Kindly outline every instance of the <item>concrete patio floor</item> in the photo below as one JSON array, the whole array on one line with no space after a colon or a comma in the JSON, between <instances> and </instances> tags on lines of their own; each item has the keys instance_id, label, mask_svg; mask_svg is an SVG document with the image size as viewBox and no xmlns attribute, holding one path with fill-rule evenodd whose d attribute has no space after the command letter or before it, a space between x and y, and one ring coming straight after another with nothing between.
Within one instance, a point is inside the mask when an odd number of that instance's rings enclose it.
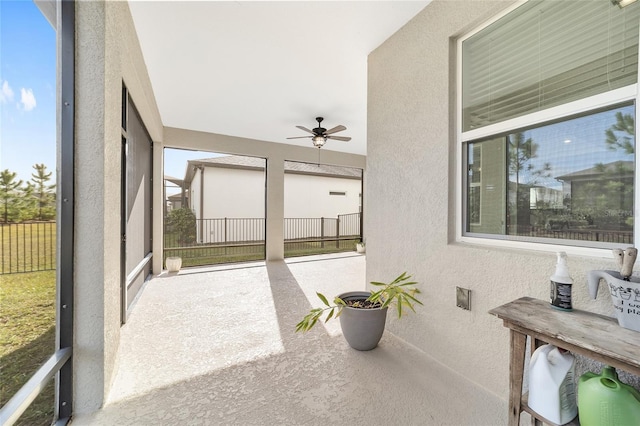
<instances>
[{"instance_id":1,"label":"concrete patio floor","mask_svg":"<svg viewBox=\"0 0 640 426\"><path fill-rule=\"evenodd\" d=\"M126 325L122 326L118 370L107 404L98 412L74 416L73 425L320 425L328 424L373 425L500 425L508 423L506 402L469 382L407 343L386 332L379 346L372 351L359 352L349 348L341 335L338 320L318 326L307 334L294 334L295 325L313 305L319 305L315 290L332 297L341 291L365 289L365 255L342 254L291 259L285 261L205 268L185 268L178 274L161 274L147 284Z\"/></svg>"}]
</instances>

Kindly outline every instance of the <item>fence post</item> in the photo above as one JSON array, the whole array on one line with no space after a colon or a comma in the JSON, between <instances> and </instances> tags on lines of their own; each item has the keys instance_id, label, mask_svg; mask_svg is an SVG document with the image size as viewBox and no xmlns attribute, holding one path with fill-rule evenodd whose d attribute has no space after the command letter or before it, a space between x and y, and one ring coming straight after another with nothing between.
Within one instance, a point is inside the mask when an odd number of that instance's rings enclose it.
<instances>
[{"instance_id":1,"label":"fence post","mask_svg":"<svg viewBox=\"0 0 640 426\"><path fill-rule=\"evenodd\" d=\"M225 251L224 249L225 257L228 253L228 249L227 245L228 241L228 219L226 216L224 219L224 237Z\"/></svg>"},{"instance_id":2,"label":"fence post","mask_svg":"<svg viewBox=\"0 0 640 426\"><path fill-rule=\"evenodd\" d=\"M340 247L340 220L339 215L336 221L336 248L339 249Z\"/></svg>"},{"instance_id":3,"label":"fence post","mask_svg":"<svg viewBox=\"0 0 640 426\"><path fill-rule=\"evenodd\" d=\"M321 217L321 248L324 248L325 244L324 237L324 217Z\"/></svg>"}]
</instances>

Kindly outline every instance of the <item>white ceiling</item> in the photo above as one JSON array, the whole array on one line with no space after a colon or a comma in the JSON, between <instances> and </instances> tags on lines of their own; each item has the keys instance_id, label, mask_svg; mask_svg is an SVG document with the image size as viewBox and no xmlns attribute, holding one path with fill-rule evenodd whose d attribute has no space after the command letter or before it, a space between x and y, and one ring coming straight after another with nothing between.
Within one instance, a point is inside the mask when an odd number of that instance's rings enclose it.
<instances>
[{"instance_id":1,"label":"white ceiling","mask_svg":"<svg viewBox=\"0 0 640 426\"><path fill-rule=\"evenodd\" d=\"M163 123L167 126L311 147L310 139L286 140L287 137L307 135L294 126L316 127L315 117L324 116L323 127L328 129L342 123L348 129L335 135L352 137L351 142L327 141L325 149L366 155L367 55L426 6L431 0L397 1L225 1L134 1L129 3Z\"/></svg>"}]
</instances>

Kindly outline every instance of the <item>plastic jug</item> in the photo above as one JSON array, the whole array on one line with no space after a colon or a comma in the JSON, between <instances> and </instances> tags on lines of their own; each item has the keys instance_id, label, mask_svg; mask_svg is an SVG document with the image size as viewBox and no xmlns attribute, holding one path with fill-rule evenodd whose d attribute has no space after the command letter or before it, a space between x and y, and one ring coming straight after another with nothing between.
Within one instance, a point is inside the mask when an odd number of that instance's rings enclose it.
<instances>
[{"instance_id":1,"label":"plastic jug","mask_svg":"<svg viewBox=\"0 0 640 426\"><path fill-rule=\"evenodd\" d=\"M619 381L614 367L606 366L600 375L589 372L581 376L578 383L578 404L581 426L634 426L640 424L640 392L630 386Z\"/></svg>"},{"instance_id":2,"label":"plastic jug","mask_svg":"<svg viewBox=\"0 0 640 426\"><path fill-rule=\"evenodd\" d=\"M531 357L529 372L529 395L528 404L530 408L543 417L556 424L566 424L575 418L578 412L575 390L575 360L572 354L568 352L551 345L544 345L537 349Z\"/></svg>"}]
</instances>

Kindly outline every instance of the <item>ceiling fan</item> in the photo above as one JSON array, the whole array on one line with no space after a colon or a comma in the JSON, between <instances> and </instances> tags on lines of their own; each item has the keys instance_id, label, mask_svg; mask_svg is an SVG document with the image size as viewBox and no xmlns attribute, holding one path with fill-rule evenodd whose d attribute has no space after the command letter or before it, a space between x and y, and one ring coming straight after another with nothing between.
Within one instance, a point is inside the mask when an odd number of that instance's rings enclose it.
<instances>
[{"instance_id":1,"label":"ceiling fan","mask_svg":"<svg viewBox=\"0 0 640 426\"><path fill-rule=\"evenodd\" d=\"M290 137L286 139L311 138L314 146L318 148L322 148L322 147L328 139L343 141L347 142L351 140L351 137L335 136L332 134L342 131L346 130L346 127L342 125L339 125L328 130L320 126L322 121L323 121L323 117L316 117L316 121L318 122L318 127L311 130L303 126L295 126L298 128L311 134L311 136Z\"/></svg>"}]
</instances>

